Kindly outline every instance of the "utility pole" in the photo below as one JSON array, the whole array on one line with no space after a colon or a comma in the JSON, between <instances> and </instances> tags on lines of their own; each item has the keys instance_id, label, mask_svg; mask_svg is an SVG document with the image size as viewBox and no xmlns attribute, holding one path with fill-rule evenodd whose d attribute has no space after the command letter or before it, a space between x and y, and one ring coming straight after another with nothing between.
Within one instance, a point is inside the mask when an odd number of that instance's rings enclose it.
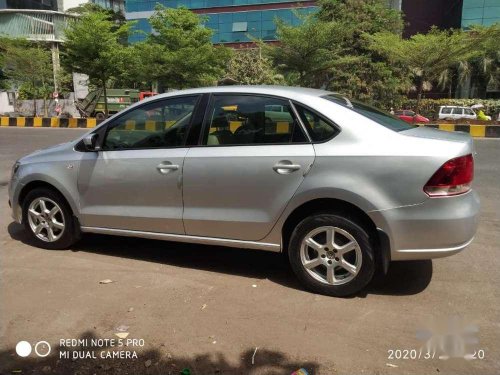
<instances>
[{"instance_id":1,"label":"utility pole","mask_svg":"<svg viewBox=\"0 0 500 375\"><path fill-rule=\"evenodd\" d=\"M54 91L58 93L58 86L57 77L60 69L59 48L58 42L53 42L52 45L51 49L52 57L53 73L54 85Z\"/></svg>"}]
</instances>

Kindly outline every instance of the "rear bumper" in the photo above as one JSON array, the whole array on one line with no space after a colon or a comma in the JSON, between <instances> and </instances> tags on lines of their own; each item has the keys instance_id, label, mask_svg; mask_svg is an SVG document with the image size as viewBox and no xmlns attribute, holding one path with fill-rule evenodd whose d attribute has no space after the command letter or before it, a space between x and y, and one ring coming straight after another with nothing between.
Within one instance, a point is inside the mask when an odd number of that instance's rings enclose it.
<instances>
[{"instance_id":1,"label":"rear bumper","mask_svg":"<svg viewBox=\"0 0 500 375\"><path fill-rule=\"evenodd\" d=\"M450 256L455 254L463 250L473 241L473 236L470 240L458 246L447 248L416 249L401 249L396 251L395 253L391 253L391 260L395 261L408 260L418 260L440 258Z\"/></svg>"},{"instance_id":2,"label":"rear bumper","mask_svg":"<svg viewBox=\"0 0 500 375\"><path fill-rule=\"evenodd\" d=\"M420 204L378 211L368 212L379 229L385 232L389 238L391 260L414 260L438 258L452 255L461 251L471 243L476 232L478 222L480 206L479 196L473 191L462 195L450 197L430 198Z\"/></svg>"}]
</instances>

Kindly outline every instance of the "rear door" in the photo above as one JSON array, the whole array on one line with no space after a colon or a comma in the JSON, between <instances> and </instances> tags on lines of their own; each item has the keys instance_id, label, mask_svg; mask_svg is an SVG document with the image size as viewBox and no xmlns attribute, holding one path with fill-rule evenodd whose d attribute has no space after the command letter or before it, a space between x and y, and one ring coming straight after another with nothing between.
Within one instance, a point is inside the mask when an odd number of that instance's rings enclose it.
<instances>
[{"instance_id":1,"label":"rear door","mask_svg":"<svg viewBox=\"0 0 500 375\"><path fill-rule=\"evenodd\" d=\"M314 160L314 150L301 125L295 118L289 100L259 95L229 94L214 94L206 114L204 135L200 146L190 148L185 158L183 186L184 212L183 216L186 233L189 235L259 241L268 234L301 183Z\"/></svg>"},{"instance_id":2,"label":"rear door","mask_svg":"<svg viewBox=\"0 0 500 375\"><path fill-rule=\"evenodd\" d=\"M463 108L456 107L458 108L452 108L452 118L457 119L463 118Z\"/></svg>"}]
</instances>

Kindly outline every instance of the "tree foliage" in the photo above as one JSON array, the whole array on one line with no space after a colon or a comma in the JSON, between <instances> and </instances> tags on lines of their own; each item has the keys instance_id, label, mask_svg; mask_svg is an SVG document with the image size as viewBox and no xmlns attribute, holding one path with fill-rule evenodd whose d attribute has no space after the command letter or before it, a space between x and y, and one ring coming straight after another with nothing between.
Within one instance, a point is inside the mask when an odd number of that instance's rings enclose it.
<instances>
[{"instance_id":1,"label":"tree foliage","mask_svg":"<svg viewBox=\"0 0 500 375\"><path fill-rule=\"evenodd\" d=\"M497 23L489 27L479 26L475 26L468 32L476 36L476 46L478 53L471 59L463 64L462 75L464 80L470 77L474 83L477 96L484 97L488 88L500 90L500 24Z\"/></svg>"},{"instance_id":2,"label":"tree foliage","mask_svg":"<svg viewBox=\"0 0 500 375\"><path fill-rule=\"evenodd\" d=\"M225 78L245 85L257 85L261 84L266 85L276 85L285 83L283 75L278 73L272 64L271 60L262 54L262 46L258 44L257 48L240 49L235 51L228 63Z\"/></svg>"},{"instance_id":3,"label":"tree foliage","mask_svg":"<svg viewBox=\"0 0 500 375\"><path fill-rule=\"evenodd\" d=\"M401 12L388 6L388 1L384 0L318 0L319 10L318 17L321 21L328 22L335 22L343 27L346 37L348 37L346 47L355 50L362 47L363 43L360 39L361 35L366 33L371 34L382 31L386 31L399 34L403 31L404 24Z\"/></svg>"},{"instance_id":4,"label":"tree foliage","mask_svg":"<svg viewBox=\"0 0 500 375\"><path fill-rule=\"evenodd\" d=\"M224 75L224 69L231 54L230 50L221 46L214 46L211 41L212 30L203 26L205 19L185 8L166 8L161 5L157 5L155 13L148 19L154 30L144 42L134 44L127 53L127 61L130 68L130 73L140 81L156 81L165 89L179 89L213 84Z\"/></svg>"},{"instance_id":5,"label":"tree foliage","mask_svg":"<svg viewBox=\"0 0 500 375\"><path fill-rule=\"evenodd\" d=\"M480 39L478 35L457 30L453 31L441 31L436 28L432 28L427 34L417 34L408 39L404 39L400 36L392 33L377 33L368 37L371 45L371 49L383 55L393 64L400 64L406 67L414 78L417 88L417 108L423 92L425 83L439 80L444 71L460 63L478 55L477 43Z\"/></svg>"},{"instance_id":6,"label":"tree foliage","mask_svg":"<svg viewBox=\"0 0 500 375\"><path fill-rule=\"evenodd\" d=\"M51 52L40 45L29 42L25 40L16 39L0 38L0 49L2 52L0 62L3 74L10 85L16 87L22 92L22 96L26 99L33 99L42 98L46 100L54 90L54 86L51 55ZM34 110L36 115L36 102L34 102Z\"/></svg>"},{"instance_id":7,"label":"tree foliage","mask_svg":"<svg viewBox=\"0 0 500 375\"><path fill-rule=\"evenodd\" d=\"M83 15L97 12L106 14L109 20L113 22L118 26L122 25L126 23L126 18L121 12L113 10L114 9L104 8L97 4L89 2L90 3L85 3L81 4L76 7L71 8L66 11L68 13L72 13L78 15Z\"/></svg>"},{"instance_id":8,"label":"tree foliage","mask_svg":"<svg viewBox=\"0 0 500 375\"><path fill-rule=\"evenodd\" d=\"M70 71L88 74L90 82L102 88L106 97L106 86L108 81L112 78L120 75L121 71L118 67L123 66L122 60L124 47L121 41L126 40L128 36L130 25L126 23L118 25L110 19L109 14L103 11L98 10L84 13L77 20L73 21L65 32L66 40L62 54L62 65ZM107 116L107 104L105 110Z\"/></svg>"},{"instance_id":9,"label":"tree foliage","mask_svg":"<svg viewBox=\"0 0 500 375\"><path fill-rule=\"evenodd\" d=\"M363 36L384 31L399 36L403 27L401 12L387 7L387 0L319 0L319 10L316 14L304 17L300 26L294 27L279 21L277 23L277 35L281 44L270 49L269 53L278 67L284 72L291 83L311 87L324 88L342 93L359 99L376 103L397 102L408 89L410 84L403 67L398 64L391 64L381 55L369 48L370 44Z\"/></svg>"},{"instance_id":10,"label":"tree foliage","mask_svg":"<svg viewBox=\"0 0 500 375\"><path fill-rule=\"evenodd\" d=\"M310 87L321 87L327 85L331 79L341 54L341 46L335 43L335 36L339 33L335 24L322 22L312 15L304 16L297 15L302 21L299 26L293 26L277 19L277 38L281 44L266 46L267 52L280 71L287 75L290 83Z\"/></svg>"}]
</instances>

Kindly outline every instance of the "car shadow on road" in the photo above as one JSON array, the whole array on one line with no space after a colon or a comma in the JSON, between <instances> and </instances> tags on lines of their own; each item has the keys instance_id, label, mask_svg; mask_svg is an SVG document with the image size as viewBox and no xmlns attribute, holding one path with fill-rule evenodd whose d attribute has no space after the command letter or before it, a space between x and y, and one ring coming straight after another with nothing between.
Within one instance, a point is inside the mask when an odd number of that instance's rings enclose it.
<instances>
[{"instance_id":1,"label":"car shadow on road","mask_svg":"<svg viewBox=\"0 0 500 375\"><path fill-rule=\"evenodd\" d=\"M285 255L271 252L214 246L115 236L91 234L85 234L79 242L72 247L71 251L79 251L159 263L179 267L189 268L241 276L258 279L266 279L284 286L299 290L303 289L293 274ZM383 277L378 277L366 288L355 296L363 298L368 294L389 295L411 295L421 293L429 284L432 277L432 264L430 260L420 261L396 262L391 263L388 274ZM33 243L20 225L13 222L8 226L8 232L13 239L32 246Z\"/></svg>"},{"instance_id":2,"label":"car shadow on road","mask_svg":"<svg viewBox=\"0 0 500 375\"><path fill-rule=\"evenodd\" d=\"M118 339L114 337L99 337L91 330L72 338L79 340L79 346L69 347L53 346L46 357L37 357L34 347L29 356L23 358L17 355L14 347L0 351L0 374L22 373L39 374L150 374L174 375L182 374L201 375L216 374L220 375L249 374L290 374L300 368L306 369L310 375L318 373L320 365L313 361L300 362L291 359L285 354L279 351L260 348L256 353L254 347L243 350L237 357L240 361L230 361L223 353L215 351L207 353L191 355L176 355L175 349L160 345L156 348L146 349L130 346L118 347ZM105 358L108 354L120 351L129 351L132 357L134 350L138 358ZM112 344L103 344L102 340L113 338L117 340ZM38 353L45 354L48 347L39 347ZM61 357L61 353L67 353L69 357ZM128 339L124 339L121 343L126 344ZM30 343L33 348L37 343ZM96 358L84 358L91 356Z\"/></svg>"}]
</instances>

